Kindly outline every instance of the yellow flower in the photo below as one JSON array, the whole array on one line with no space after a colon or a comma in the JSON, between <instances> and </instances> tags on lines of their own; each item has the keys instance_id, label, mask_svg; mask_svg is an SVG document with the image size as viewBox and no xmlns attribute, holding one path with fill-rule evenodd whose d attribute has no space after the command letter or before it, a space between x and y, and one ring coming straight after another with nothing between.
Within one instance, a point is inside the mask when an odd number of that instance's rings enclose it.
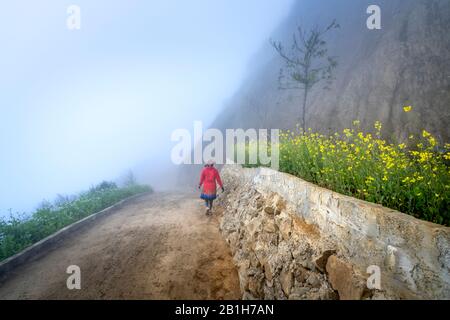
<instances>
[{"instance_id":1,"label":"yellow flower","mask_svg":"<svg viewBox=\"0 0 450 320\"><path fill-rule=\"evenodd\" d=\"M376 121L374 126L377 131L381 131L382 127L382 125L380 121Z\"/></svg>"},{"instance_id":2,"label":"yellow flower","mask_svg":"<svg viewBox=\"0 0 450 320\"><path fill-rule=\"evenodd\" d=\"M412 106L404 106L403 109L405 113L408 113L412 111Z\"/></svg>"},{"instance_id":3,"label":"yellow flower","mask_svg":"<svg viewBox=\"0 0 450 320\"><path fill-rule=\"evenodd\" d=\"M347 137L351 137L352 135L352 133L350 129L346 128L346 130L345 128L343 132Z\"/></svg>"},{"instance_id":4,"label":"yellow flower","mask_svg":"<svg viewBox=\"0 0 450 320\"><path fill-rule=\"evenodd\" d=\"M376 180L371 176L368 176L366 180L366 184L370 184L374 181Z\"/></svg>"},{"instance_id":5,"label":"yellow flower","mask_svg":"<svg viewBox=\"0 0 450 320\"><path fill-rule=\"evenodd\" d=\"M432 147L436 146L437 142L435 138L431 136L430 138L429 136L429 142Z\"/></svg>"},{"instance_id":6,"label":"yellow flower","mask_svg":"<svg viewBox=\"0 0 450 320\"><path fill-rule=\"evenodd\" d=\"M423 163L428 161L432 159L433 154L429 152L421 152L419 155L420 159L419 160L420 163Z\"/></svg>"},{"instance_id":7,"label":"yellow flower","mask_svg":"<svg viewBox=\"0 0 450 320\"><path fill-rule=\"evenodd\" d=\"M431 136L431 134L425 130L423 130L422 134L424 138L427 138Z\"/></svg>"}]
</instances>

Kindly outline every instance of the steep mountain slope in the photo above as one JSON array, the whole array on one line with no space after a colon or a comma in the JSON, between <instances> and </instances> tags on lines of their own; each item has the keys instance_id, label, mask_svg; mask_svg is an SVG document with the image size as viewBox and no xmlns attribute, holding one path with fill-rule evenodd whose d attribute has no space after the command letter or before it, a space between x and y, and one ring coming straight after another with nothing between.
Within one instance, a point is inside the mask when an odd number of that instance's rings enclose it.
<instances>
[{"instance_id":1,"label":"steep mountain slope","mask_svg":"<svg viewBox=\"0 0 450 320\"><path fill-rule=\"evenodd\" d=\"M306 116L306 126L324 133L332 133L350 126L354 120L360 120L362 129L371 130L375 121L382 121L384 138L399 140L404 140L411 134L425 129L433 133L441 143L449 142L450 134L450 28L450 0L379 0L375 3L381 7L382 30L368 30L366 23L368 6L376 2L369 0L299 0L294 4L291 13L270 38L290 46L293 33L299 24L306 29L315 25L326 27L334 18L341 26L328 35L327 40L330 55L336 56L339 64L330 90L323 90L321 84L312 90ZM300 122L302 93L290 90L279 90L278 76L282 62L268 40L250 62L247 78L242 87L226 105L211 127L224 130L228 128L269 128L292 129ZM183 166L178 175L179 183L196 184L201 165ZM413 105L413 112L405 113L402 108L406 105Z\"/></svg>"},{"instance_id":2,"label":"steep mountain slope","mask_svg":"<svg viewBox=\"0 0 450 320\"><path fill-rule=\"evenodd\" d=\"M446 0L380 0L375 3L381 7L382 17L382 30L370 30L366 27L367 7L375 2L366 0L323 0L319 1L303 0L295 3L290 16L273 34L273 38L289 45L297 24L307 28L315 24L325 26L335 18L341 27L330 34L327 40L330 54L338 57L339 66L336 71L336 78L330 90L323 90L319 84L312 93L306 119L307 126L327 133L347 127L356 119L360 120L363 127L370 128L377 119L383 122L386 136L403 139L412 132L422 129L430 130L442 141L449 142L450 96L450 2ZM212 127L223 128L293 128L299 122L302 93L290 90L278 90L278 77L281 61L268 42L255 57L247 81L225 108ZM404 114L403 105L412 105L415 112Z\"/></svg>"}]
</instances>

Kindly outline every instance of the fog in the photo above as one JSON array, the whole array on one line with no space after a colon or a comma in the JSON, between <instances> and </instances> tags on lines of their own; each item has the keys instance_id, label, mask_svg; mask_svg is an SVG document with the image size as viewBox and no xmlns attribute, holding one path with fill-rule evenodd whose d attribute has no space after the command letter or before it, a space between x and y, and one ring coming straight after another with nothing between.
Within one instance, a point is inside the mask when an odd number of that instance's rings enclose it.
<instances>
[{"instance_id":1,"label":"fog","mask_svg":"<svg viewBox=\"0 0 450 320\"><path fill-rule=\"evenodd\" d=\"M115 180L130 169L137 168L147 175L137 178L156 185L165 178L152 174L164 172L164 167L170 162L171 132L179 127L192 130L193 120L201 120L207 125L215 118L225 103L242 83L252 57L262 45L266 45L272 31L288 13L293 1L289 0L240 0L142 1L84 0L68 1L54 0L30 1L16 0L2 3L0 13L0 37L2 44L0 55L0 148L1 152L0 181L0 217L9 211L31 211L44 199L52 200L56 195L77 193L103 180ZM81 7L81 30L67 30L67 9L72 3Z\"/></svg>"}]
</instances>

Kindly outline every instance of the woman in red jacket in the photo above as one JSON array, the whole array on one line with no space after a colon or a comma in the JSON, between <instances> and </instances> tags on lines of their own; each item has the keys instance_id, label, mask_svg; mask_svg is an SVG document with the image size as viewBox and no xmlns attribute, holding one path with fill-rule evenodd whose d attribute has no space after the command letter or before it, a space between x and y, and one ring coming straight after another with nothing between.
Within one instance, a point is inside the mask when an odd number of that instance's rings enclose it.
<instances>
[{"instance_id":1,"label":"woman in red jacket","mask_svg":"<svg viewBox=\"0 0 450 320\"><path fill-rule=\"evenodd\" d=\"M223 193L224 189L218 170L214 166L214 161L210 160L207 163L201 173L199 185L199 190L203 185L203 189L201 195L201 199L205 200L205 202L207 209L206 214L208 214L212 211L213 202L216 198L216 183L218 183L222 190Z\"/></svg>"}]
</instances>

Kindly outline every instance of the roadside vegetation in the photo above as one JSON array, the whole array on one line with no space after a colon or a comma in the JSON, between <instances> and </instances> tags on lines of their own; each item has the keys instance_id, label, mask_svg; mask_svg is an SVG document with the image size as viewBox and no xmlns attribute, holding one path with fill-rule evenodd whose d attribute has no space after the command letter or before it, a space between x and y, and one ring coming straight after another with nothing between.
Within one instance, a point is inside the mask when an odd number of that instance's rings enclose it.
<instances>
[{"instance_id":1,"label":"roadside vegetation","mask_svg":"<svg viewBox=\"0 0 450 320\"><path fill-rule=\"evenodd\" d=\"M0 262L63 228L92 214L102 210L128 197L142 193L152 191L150 187L136 184L134 179L129 179L124 187L118 187L114 182L104 182L92 187L87 191L75 196L60 196L52 203L46 201L34 212L28 216L24 215L12 214L7 218L0 218Z\"/></svg>"},{"instance_id":2,"label":"roadside vegetation","mask_svg":"<svg viewBox=\"0 0 450 320\"><path fill-rule=\"evenodd\" d=\"M304 131L300 129L282 132L280 138L280 171L292 174L305 180L340 193L385 206L411 215L418 218L440 224L450 226L450 144L439 145L436 138L424 129L419 136L410 135L408 141L401 143L390 143L382 138L382 123L376 122L371 133L360 130L358 121L354 121L353 127L330 136L321 135L310 130ZM408 113L413 108L405 106L404 111Z\"/></svg>"}]
</instances>

